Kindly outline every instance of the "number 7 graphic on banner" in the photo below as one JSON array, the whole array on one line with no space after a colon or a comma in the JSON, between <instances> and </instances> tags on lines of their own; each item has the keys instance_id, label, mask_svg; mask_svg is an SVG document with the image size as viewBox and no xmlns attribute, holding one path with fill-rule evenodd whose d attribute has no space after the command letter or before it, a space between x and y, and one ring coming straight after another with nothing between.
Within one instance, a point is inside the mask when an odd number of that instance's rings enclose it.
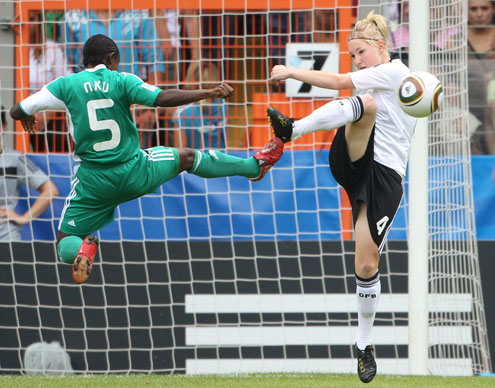
<instances>
[{"instance_id":1,"label":"number 7 graphic on banner","mask_svg":"<svg viewBox=\"0 0 495 388\"><path fill-rule=\"evenodd\" d=\"M286 66L310 70L317 70L335 72L339 72L339 44L335 43L326 44L312 43L291 43L286 46ZM311 85L289 78L286 82L286 95L289 97L320 97L333 98L338 97L340 91L311 86Z\"/></svg>"}]
</instances>

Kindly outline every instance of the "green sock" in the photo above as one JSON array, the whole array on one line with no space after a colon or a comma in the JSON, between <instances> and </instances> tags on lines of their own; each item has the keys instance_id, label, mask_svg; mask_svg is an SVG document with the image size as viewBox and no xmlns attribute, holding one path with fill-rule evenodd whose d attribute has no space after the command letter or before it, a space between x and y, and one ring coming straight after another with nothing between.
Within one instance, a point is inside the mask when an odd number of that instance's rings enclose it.
<instances>
[{"instance_id":1,"label":"green sock","mask_svg":"<svg viewBox=\"0 0 495 388\"><path fill-rule=\"evenodd\" d=\"M243 176L249 178L255 178L259 176L260 172L260 168L257 160L253 157L245 159L225 154L215 150L211 150L207 153L198 152L197 150L193 167L188 172L201 177L208 178L231 176Z\"/></svg>"},{"instance_id":2,"label":"green sock","mask_svg":"<svg viewBox=\"0 0 495 388\"><path fill-rule=\"evenodd\" d=\"M72 264L77 255L77 253L83 241L83 239L79 237L75 236L67 236L62 238L58 244L58 253L61 260L68 264Z\"/></svg>"}]
</instances>

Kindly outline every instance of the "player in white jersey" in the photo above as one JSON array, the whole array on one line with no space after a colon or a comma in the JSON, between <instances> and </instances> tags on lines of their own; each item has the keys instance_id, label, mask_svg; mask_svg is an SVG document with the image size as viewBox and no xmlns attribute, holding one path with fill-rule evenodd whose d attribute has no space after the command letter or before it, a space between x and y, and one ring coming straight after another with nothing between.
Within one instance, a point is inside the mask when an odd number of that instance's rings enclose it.
<instances>
[{"instance_id":1,"label":"player in white jersey","mask_svg":"<svg viewBox=\"0 0 495 388\"><path fill-rule=\"evenodd\" d=\"M320 87L332 89L357 89L358 96L329 102L301 120L295 121L284 116L274 108L268 107L267 113L276 135L285 142L297 139L305 134L321 130L338 129L330 150L330 168L336 180L346 191L351 201L355 233L355 274L357 286L358 312L358 328L356 338L359 377L365 383L370 382L376 374L376 364L374 358L374 349L371 343L371 333L381 288L378 267L380 253L403 195L402 179L405 174L411 139L417 120L405 114L398 105L397 92L401 79L411 71L398 59L391 60L388 50L388 29L385 18L372 12L357 23L348 37L348 48L358 70L347 74L289 68L281 65L273 66L270 80L279 81L291 78Z\"/></svg>"},{"instance_id":2,"label":"player in white jersey","mask_svg":"<svg viewBox=\"0 0 495 388\"><path fill-rule=\"evenodd\" d=\"M211 150L205 153L186 148L155 147L141 151L138 134L130 109L133 104L166 107L182 105L208 98L227 98L234 90L228 85L223 83L211 89L189 90L168 89L162 90L145 82L135 75L119 72L120 52L114 41L106 36L99 34L88 39L83 48L83 60L85 71L59 78L45 86L41 90L13 106L11 110L11 117L20 121L26 131L33 132L35 127L33 114L41 110L54 109L66 109L69 120L69 129L75 143L74 156L80 163L74 170L70 193L66 199L60 220L57 240L59 257L65 262L73 265L72 273L75 282L82 283L87 281L91 273L98 244L97 237L90 235L114 220L114 209L122 203L156 191L161 185L184 171L206 178L240 175L255 181L261 179L283 153L283 142L275 137L259 152L250 158L244 159Z\"/></svg>"}]
</instances>

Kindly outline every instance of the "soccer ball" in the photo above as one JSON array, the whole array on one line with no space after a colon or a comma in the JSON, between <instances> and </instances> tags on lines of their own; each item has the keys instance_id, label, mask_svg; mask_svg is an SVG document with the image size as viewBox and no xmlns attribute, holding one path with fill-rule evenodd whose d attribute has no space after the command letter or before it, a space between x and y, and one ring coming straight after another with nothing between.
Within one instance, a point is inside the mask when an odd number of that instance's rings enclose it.
<instances>
[{"instance_id":1,"label":"soccer ball","mask_svg":"<svg viewBox=\"0 0 495 388\"><path fill-rule=\"evenodd\" d=\"M398 92L399 104L403 111L409 115L418 118L427 117L437 110L443 99L443 89L441 83L435 76L428 72L421 71L417 71L409 74L401 81Z\"/></svg>"}]
</instances>

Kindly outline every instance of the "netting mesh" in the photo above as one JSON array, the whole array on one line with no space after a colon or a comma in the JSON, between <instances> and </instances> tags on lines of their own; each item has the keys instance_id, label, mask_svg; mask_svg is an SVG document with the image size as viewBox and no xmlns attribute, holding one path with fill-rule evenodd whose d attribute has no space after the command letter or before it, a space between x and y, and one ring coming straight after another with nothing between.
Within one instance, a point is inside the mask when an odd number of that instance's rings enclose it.
<instances>
[{"instance_id":1,"label":"netting mesh","mask_svg":"<svg viewBox=\"0 0 495 388\"><path fill-rule=\"evenodd\" d=\"M429 287L431 293L446 292L457 292L470 294L474 298L471 313L435 312L430 315L430 326L448 326L452 327L467 326L472 328L473 345L467 346L436 344L430 347L430 357L472 357L475 371L481 372L490 365L485 315L482 300L475 226L473 193L469 183L472 179L470 160L469 108L467 90L467 15L465 2L448 2L441 0L431 0L430 5L430 71L438 75L444 87L446 100L441 110L433 115L429 124L429 234L430 276Z\"/></svg>"},{"instance_id":2,"label":"netting mesh","mask_svg":"<svg viewBox=\"0 0 495 388\"><path fill-rule=\"evenodd\" d=\"M3 371L22 372L25 348L35 341L59 341L68 352L75 372L151 372L218 373L264 371L356 372L353 357L354 333L357 325L352 230L348 201L328 170L328 149L334 132L317 132L287 145L284 157L259 184L236 178L206 180L184 174L165 184L155 193L118 207L116 221L98 232L102 241L90 282L81 287L73 283L68 266L58 261L53 241L64 198L69 190L72 163L67 151L71 144L63 112L44 116L45 132L30 139L19 130L6 129L19 151L30 151L30 158L46 170L61 192L49 212L23 229L22 241L0 243L0 337L0 364ZM27 96L36 82L48 82L48 70L80 71L78 50L89 34L103 31L113 37L122 50L123 68L164 87L198 88L225 79L236 91L226 103L215 101L178 111L133 108L143 147L159 144L222 149L246 157L271 137L264 110L270 104L299 119L332 98L319 96L307 85L271 84L268 79L271 67L278 63L320 66L331 71L352 71L345 40L357 15L368 10L350 1L297 5L283 4L272 10L257 4L189 9L179 7L163 9L156 3L144 1L122 10L114 3L93 8L76 1L16 2L20 20L12 75L16 80L16 99ZM431 32L430 69L444 83L445 103L429 123L430 321L430 370L432 374L467 375L490 370L486 328L477 259L467 125L466 60L466 12L462 1L430 1ZM407 353L407 195L398 212L381 258L382 297L376 319L374 338L381 373L408 374ZM387 15L394 1L378 1L367 6ZM407 25L398 12L397 20L390 14L392 32ZM20 206L28 207L36 193L21 193ZM407 50L396 41L393 50L407 62ZM30 74L33 62L41 68L34 80ZM48 62L50 56L64 55L67 61ZM338 97L351 95L343 90Z\"/></svg>"}]
</instances>

